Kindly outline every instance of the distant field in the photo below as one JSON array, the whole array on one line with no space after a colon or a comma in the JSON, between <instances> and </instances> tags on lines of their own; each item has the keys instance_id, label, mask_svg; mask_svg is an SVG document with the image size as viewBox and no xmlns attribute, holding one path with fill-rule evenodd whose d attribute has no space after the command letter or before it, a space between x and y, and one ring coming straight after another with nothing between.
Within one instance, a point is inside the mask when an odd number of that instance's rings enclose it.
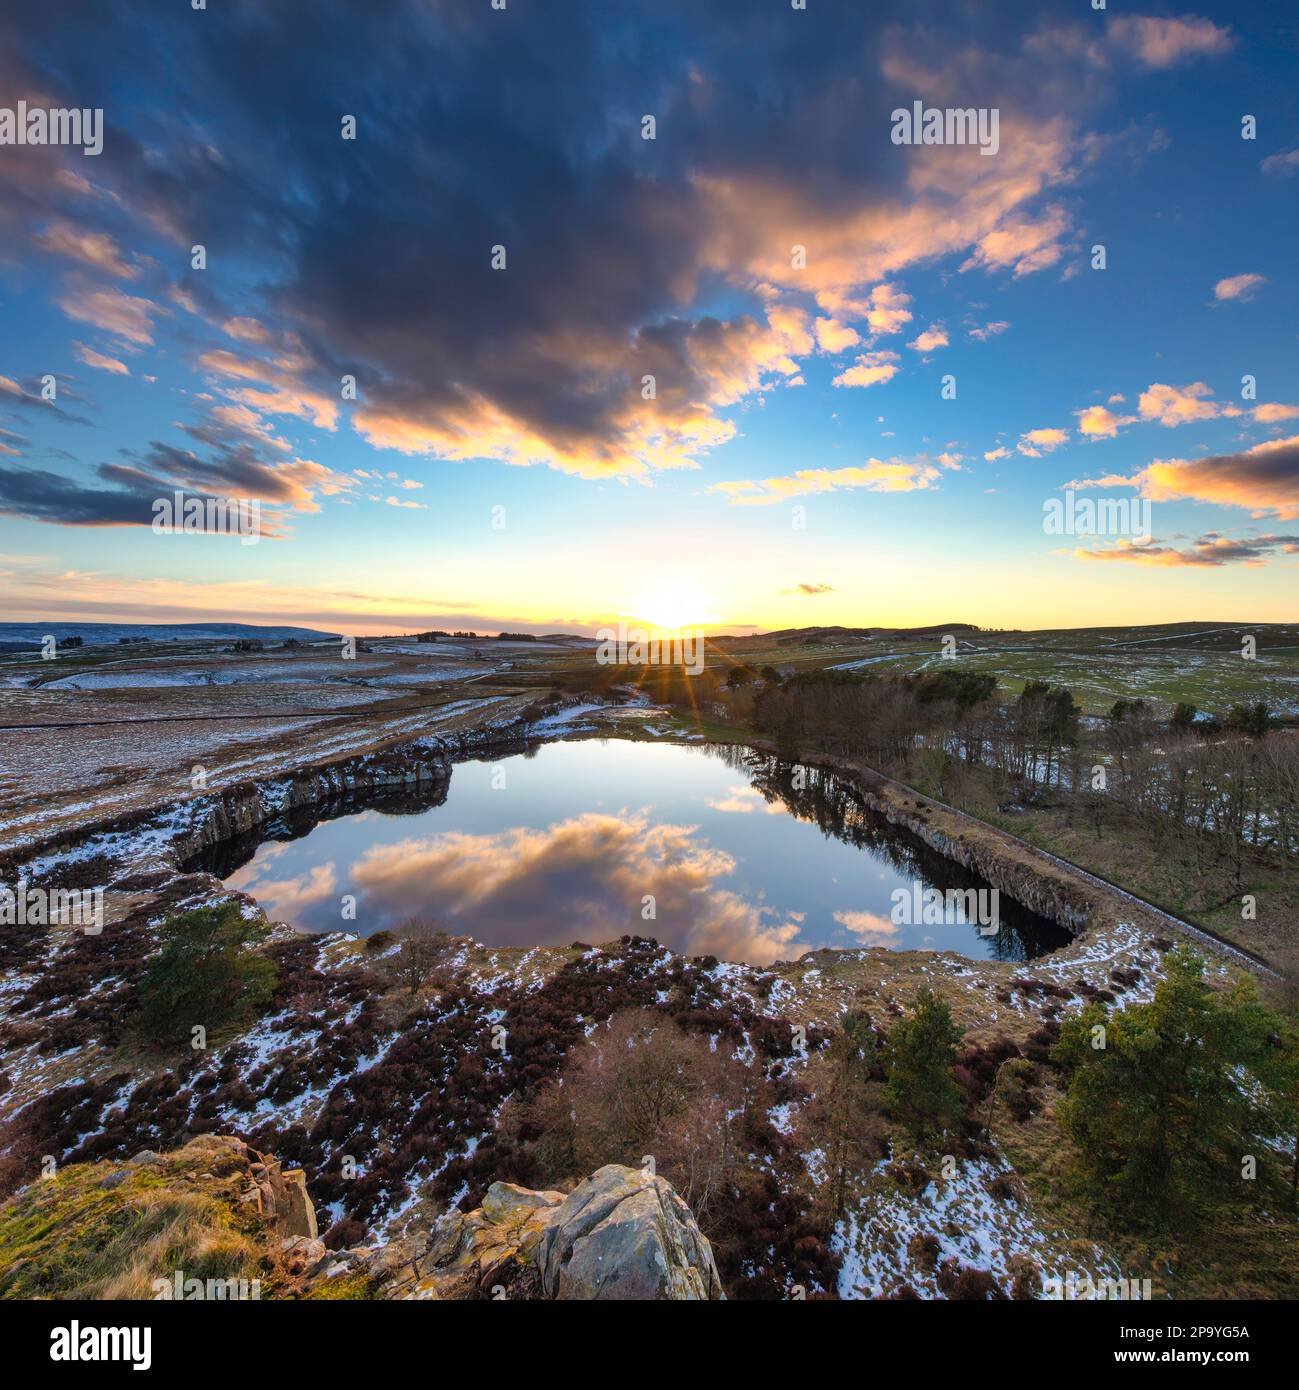
<instances>
[{"instance_id":1,"label":"distant field","mask_svg":"<svg viewBox=\"0 0 1299 1390\"><path fill-rule=\"evenodd\" d=\"M1265 700L1276 712L1299 716L1299 625L1227 625L1203 624L1012 633L956 633L956 666L996 675L1004 692L1015 695L1027 681L1037 679L1067 686L1087 713L1104 713L1118 699L1144 698L1166 708L1185 700L1207 711L1222 711L1241 701ZM777 642L763 637L722 642L724 653L753 665L793 666L797 669L844 669L868 672L931 670L944 661L939 637L909 638L883 632L874 636L803 644L798 639ZM1242 638L1248 634L1256 639L1257 657L1251 661L1242 656Z\"/></svg>"},{"instance_id":2,"label":"distant field","mask_svg":"<svg viewBox=\"0 0 1299 1390\"><path fill-rule=\"evenodd\" d=\"M60 651L57 661L43 662L34 654L0 656L1 711L15 717L39 692L52 706L41 715L106 716L146 703L149 713L188 712L195 699L213 700L233 686L241 703L309 708L372 701L379 690L398 696L436 688L439 698L470 681L478 693L545 688L594 669L595 645L580 640L525 642L486 640L419 644L408 638L367 639L356 661L343 661L335 640L316 640L291 650L260 633L264 647L255 653L233 654L228 641L179 640L140 645L97 644ZM1299 717L1299 625L1188 624L1029 632L978 632L953 626L957 666L996 675L1003 696L1014 697L1033 678L1067 686L1086 713L1103 714L1119 699L1145 698L1166 711L1182 700L1214 713L1260 698L1281 715ZM737 662L797 671L833 669L867 672L932 670L944 662L941 631L815 630L710 640L706 660L714 670ZM1258 644L1254 661L1240 655L1246 634Z\"/></svg>"}]
</instances>

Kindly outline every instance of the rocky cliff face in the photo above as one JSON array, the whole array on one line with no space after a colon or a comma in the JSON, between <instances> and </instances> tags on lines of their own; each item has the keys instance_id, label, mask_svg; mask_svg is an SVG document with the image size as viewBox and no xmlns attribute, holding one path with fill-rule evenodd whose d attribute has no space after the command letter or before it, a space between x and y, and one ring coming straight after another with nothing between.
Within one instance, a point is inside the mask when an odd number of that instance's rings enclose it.
<instances>
[{"instance_id":1,"label":"rocky cliff face","mask_svg":"<svg viewBox=\"0 0 1299 1390\"><path fill-rule=\"evenodd\" d=\"M346 1252L326 1275L364 1271L377 1280L383 1298L433 1300L497 1298L573 1301L596 1300L718 1300L724 1297L709 1241L700 1231L691 1212L666 1180L633 1168L607 1164L569 1193L534 1191L506 1183L492 1184L480 1208L465 1214L455 1210L438 1219L430 1229L416 1230L378 1250Z\"/></svg>"},{"instance_id":2,"label":"rocky cliff face","mask_svg":"<svg viewBox=\"0 0 1299 1390\"><path fill-rule=\"evenodd\" d=\"M441 753L403 747L299 771L271 781L240 784L208 797L190 830L177 837L172 851L181 862L220 842L238 838L279 817L314 809L325 802L354 793L385 788L425 789L450 782L450 759Z\"/></svg>"}]
</instances>

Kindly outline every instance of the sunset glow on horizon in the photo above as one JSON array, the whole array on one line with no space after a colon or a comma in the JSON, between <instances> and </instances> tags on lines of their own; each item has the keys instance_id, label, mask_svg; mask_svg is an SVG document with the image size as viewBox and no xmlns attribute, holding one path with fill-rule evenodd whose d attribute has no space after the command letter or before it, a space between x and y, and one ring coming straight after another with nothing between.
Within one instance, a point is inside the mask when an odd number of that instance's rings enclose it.
<instances>
[{"instance_id":1,"label":"sunset glow on horizon","mask_svg":"<svg viewBox=\"0 0 1299 1390\"><path fill-rule=\"evenodd\" d=\"M116 17L76 2L76 28L27 3L0 18L7 88L104 111L103 149L0 146L0 595L9 621L284 622L369 635L437 628L588 632L618 620L736 632L819 625L1038 628L1129 622L1294 620L1299 585L1299 312L1292 257L1299 142L1275 20L1222 3L1142 17L1057 1L980 7L919 3L887 25L862 7L823 0L807 9L638 3L607 16L572 0L405 14L398 48L384 20L279 5L252 25L221 7L183 24L151 2ZM256 498L262 536L154 533L155 502L182 493L203 502ZM1108 507L1149 502L1152 533L1049 534L1042 510L1070 492ZM431 76L391 110L379 99L410 60ZM294 81L262 81L267 55L291 48L302 60ZM154 20L168 29L168 72L148 59Z\"/></svg>"}]
</instances>

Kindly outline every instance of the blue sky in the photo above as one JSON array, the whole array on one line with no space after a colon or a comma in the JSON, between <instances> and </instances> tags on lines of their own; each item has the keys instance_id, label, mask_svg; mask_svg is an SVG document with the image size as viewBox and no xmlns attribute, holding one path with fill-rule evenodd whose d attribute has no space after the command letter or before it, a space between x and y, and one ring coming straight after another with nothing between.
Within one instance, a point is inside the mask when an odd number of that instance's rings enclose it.
<instances>
[{"instance_id":1,"label":"blue sky","mask_svg":"<svg viewBox=\"0 0 1299 1390\"><path fill-rule=\"evenodd\" d=\"M1030 627L1204 619L1293 621L1299 556L1299 305L1293 268L1299 168L1295 7L1052 3L785 4L455 2L257 5L226 0L201 13L151 1L117 14L74 0L57 11L21 0L0 17L0 105L101 107L105 150L0 145L0 595L9 618L295 621L366 633L452 626L589 629L620 617L740 626L957 622ZM156 535L151 503L173 493L261 500L268 535L254 547L228 535ZM1089 497L1152 502L1152 537L1045 535L1042 504L1073 482ZM998 150L892 144L890 112L912 103L999 111Z\"/></svg>"}]
</instances>

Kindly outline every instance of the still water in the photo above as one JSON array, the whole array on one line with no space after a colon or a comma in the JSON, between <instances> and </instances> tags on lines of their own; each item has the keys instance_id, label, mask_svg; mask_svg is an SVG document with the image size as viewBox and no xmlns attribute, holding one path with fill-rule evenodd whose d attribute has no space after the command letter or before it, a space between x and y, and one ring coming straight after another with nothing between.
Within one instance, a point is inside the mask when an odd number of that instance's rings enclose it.
<instances>
[{"instance_id":1,"label":"still water","mask_svg":"<svg viewBox=\"0 0 1299 1390\"><path fill-rule=\"evenodd\" d=\"M616 740L553 742L510 757L456 764L446 791L326 807L328 818L309 828L277 823L257 841L227 846L205 864L257 898L272 917L311 931L349 929L368 934L418 916L495 946L605 942L626 933L652 936L681 953L765 964L820 946L949 949L973 956L1023 960L1065 944L1068 934L1001 895L995 931L970 920L915 922L914 905L925 889L988 889L985 883L869 813L836 777L736 748L720 749ZM344 899L355 900L355 919L344 920Z\"/></svg>"}]
</instances>

